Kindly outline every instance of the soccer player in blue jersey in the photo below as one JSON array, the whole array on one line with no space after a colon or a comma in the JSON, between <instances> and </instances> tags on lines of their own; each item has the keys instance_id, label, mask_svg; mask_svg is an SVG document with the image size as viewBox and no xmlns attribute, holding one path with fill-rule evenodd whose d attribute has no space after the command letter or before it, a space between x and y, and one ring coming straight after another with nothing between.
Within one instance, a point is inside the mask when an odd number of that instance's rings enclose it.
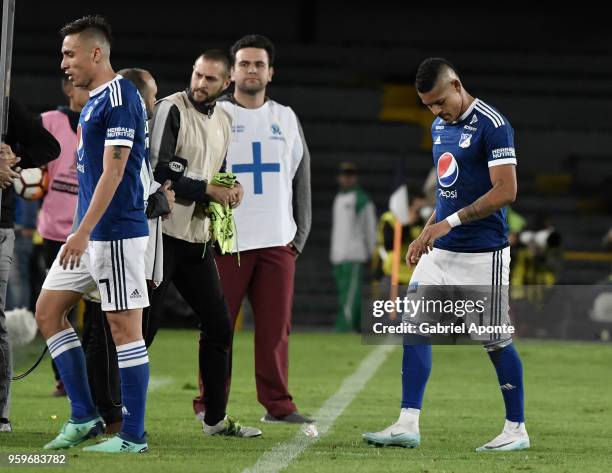
<instances>
[{"instance_id":1,"label":"soccer player in blue jersey","mask_svg":"<svg viewBox=\"0 0 612 473\"><path fill-rule=\"evenodd\" d=\"M508 245L505 207L515 201L517 189L515 168L516 164L513 130L506 118L490 105L470 95L463 87L454 67L444 58L428 58L420 64L416 78L416 87L420 98L436 117L432 125L433 155L438 177L436 209L420 235L409 247L406 258L408 263L416 266L409 288L428 286L477 286L490 288L497 303L491 306L491 311L482 315L484 325L503 327L510 325L507 302L508 294L510 254ZM417 333L404 348L402 371L402 404L398 421L382 431L362 435L367 442L378 446L393 445L415 447L420 444L419 417L425 388L431 369L432 349L423 334ZM506 409L506 418L502 433L476 450L481 451L509 451L529 448L530 442L525 428L522 365L509 334L498 334L482 342L496 370ZM418 313L411 324L426 319Z\"/></svg>"},{"instance_id":2,"label":"soccer player in blue jersey","mask_svg":"<svg viewBox=\"0 0 612 473\"><path fill-rule=\"evenodd\" d=\"M145 104L133 84L114 72L110 63L111 34L109 25L100 16L87 16L68 24L61 29L63 38L61 68L76 87L88 88L90 97L82 111L77 129L78 213L78 227L63 246L48 274L37 302L36 319L57 367L71 403L71 416L56 438L44 446L46 450L72 447L103 432L105 426L94 405L88 384L84 354L77 336L65 315L84 293L97 285L102 299L102 310L106 312L116 346L120 372L123 409L123 423L119 434L102 443L84 448L89 451L108 452L142 452L148 449L144 425L145 405L149 374L148 356L141 330L142 309L148 305L144 255L148 238L148 226L145 214L145 200L149 190L148 173L142 170L148 157L148 145Z\"/></svg>"}]
</instances>

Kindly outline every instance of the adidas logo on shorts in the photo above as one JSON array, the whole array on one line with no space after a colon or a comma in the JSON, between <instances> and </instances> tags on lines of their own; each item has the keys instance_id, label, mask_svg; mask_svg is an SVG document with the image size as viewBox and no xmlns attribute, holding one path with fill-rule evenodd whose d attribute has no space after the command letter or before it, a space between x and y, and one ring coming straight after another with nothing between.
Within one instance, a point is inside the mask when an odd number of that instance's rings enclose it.
<instances>
[{"instance_id":1,"label":"adidas logo on shorts","mask_svg":"<svg viewBox=\"0 0 612 473\"><path fill-rule=\"evenodd\" d=\"M131 299L140 298L142 297L137 288L131 293L130 298Z\"/></svg>"}]
</instances>

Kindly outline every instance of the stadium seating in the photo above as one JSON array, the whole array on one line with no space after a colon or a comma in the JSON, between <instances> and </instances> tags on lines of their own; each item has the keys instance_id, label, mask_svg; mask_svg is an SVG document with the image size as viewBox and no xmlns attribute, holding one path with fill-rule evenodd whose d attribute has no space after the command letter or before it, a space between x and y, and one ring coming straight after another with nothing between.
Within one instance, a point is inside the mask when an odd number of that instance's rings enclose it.
<instances>
[{"instance_id":1,"label":"stadium seating","mask_svg":"<svg viewBox=\"0 0 612 473\"><path fill-rule=\"evenodd\" d=\"M530 221L547 212L562 235L565 249L599 251L601 238L611 224L601 194L606 176L611 176L612 123L608 115L612 105L610 86L612 62L606 60L612 34L605 28L594 28L587 37L577 31L566 31L551 38L555 22L544 22L541 16L508 15L486 29L470 9L444 18L390 2L377 2L377 8L332 2L271 2L258 3L260 23L252 24L249 15L216 12L210 17L185 14L185 5L137 24L123 20L109 2L97 10L111 18L116 38L113 60L115 67L145 67L157 77L160 97L186 87L193 58L202 50L213 47L226 48L238 37L255 29L271 37L277 43L277 69L269 94L280 102L291 106L300 117L312 156L313 230L304 254L299 260L296 282L295 323L330 323L335 309L334 289L328 257L331 203L336 190L335 173L338 163L349 159L362 170L362 184L376 203L379 213L384 210L399 160L404 159L408 183L421 185L431 166L431 155L422 149L424 126L417 121L381 121L385 88L391 85L411 86L418 63L428 55L445 56L458 66L467 89L499 109L514 124L519 163L519 198L514 208ZM59 10L53 3L19 2L15 28L22 32L15 41L13 91L37 112L64 103L59 86L59 39L55 31L69 19L64 12L71 11L73 18L90 11L80 2L69 0ZM594 282L609 274L609 263L567 262L561 280L574 283ZM143 12L141 5L121 2L123 18L135 18Z\"/></svg>"}]
</instances>

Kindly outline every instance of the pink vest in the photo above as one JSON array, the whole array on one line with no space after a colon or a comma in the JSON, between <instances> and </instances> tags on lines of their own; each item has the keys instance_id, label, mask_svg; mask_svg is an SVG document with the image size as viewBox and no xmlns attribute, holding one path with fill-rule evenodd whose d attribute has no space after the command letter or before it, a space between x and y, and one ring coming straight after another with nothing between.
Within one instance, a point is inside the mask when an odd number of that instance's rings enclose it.
<instances>
[{"instance_id":1,"label":"pink vest","mask_svg":"<svg viewBox=\"0 0 612 473\"><path fill-rule=\"evenodd\" d=\"M71 231L77 203L78 189L77 172L75 162L76 158L77 140L76 134L71 128L68 117L60 111L51 111L41 114L43 126L60 142L61 150L60 156L47 164L49 175L49 187L41 208L38 219L38 231L43 238L56 241L65 242Z\"/></svg>"}]
</instances>

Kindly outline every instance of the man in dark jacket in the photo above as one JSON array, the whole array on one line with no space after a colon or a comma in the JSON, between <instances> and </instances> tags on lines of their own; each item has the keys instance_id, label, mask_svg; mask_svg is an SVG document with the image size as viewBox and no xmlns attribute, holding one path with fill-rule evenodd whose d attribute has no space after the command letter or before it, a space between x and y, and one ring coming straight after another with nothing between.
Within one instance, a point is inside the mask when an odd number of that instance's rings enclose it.
<instances>
[{"instance_id":1,"label":"man in dark jacket","mask_svg":"<svg viewBox=\"0 0 612 473\"><path fill-rule=\"evenodd\" d=\"M11 426L9 420L9 393L12 374L12 364L4 311L7 285L14 248L14 197L11 189L12 179L19 176L13 169L18 163L20 168L31 168L41 166L57 158L60 153L60 146L56 139L43 127L39 118L32 115L18 102L11 100L9 104L8 127L6 138L4 143L0 145L0 186L3 190L1 200L0 229L0 432L11 432Z\"/></svg>"}]
</instances>

